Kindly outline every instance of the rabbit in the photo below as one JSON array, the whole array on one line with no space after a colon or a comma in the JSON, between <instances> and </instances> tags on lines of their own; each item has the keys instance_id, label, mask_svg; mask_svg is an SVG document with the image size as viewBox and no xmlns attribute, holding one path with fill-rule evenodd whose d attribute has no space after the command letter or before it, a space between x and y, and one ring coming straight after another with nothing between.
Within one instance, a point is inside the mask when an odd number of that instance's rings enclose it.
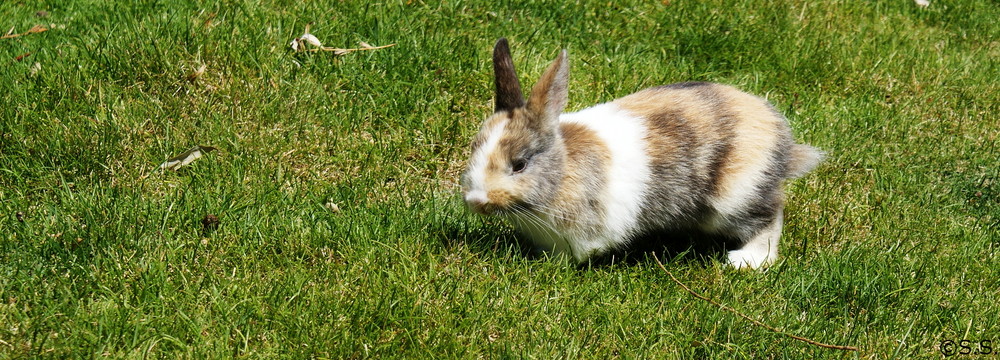
<instances>
[{"instance_id":1,"label":"rabbit","mask_svg":"<svg viewBox=\"0 0 1000 360\"><path fill-rule=\"evenodd\" d=\"M727 252L725 262L736 268L760 269L776 261L783 220L783 180L804 176L821 162L824 154L816 148L794 142L787 120L765 100L720 83L688 82L650 88L575 112L562 113L567 104L569 76L568 52L563 49L534 86L525 101L506 39L501 38L495 44L493 58L496 91L494 114L486 119L471 145L471 155L460 181L465 204L474 213L503 217L542 251L569 255L579 263L624 248L641 236L664 232L691 232L734 241L737 246Z\"/></svg>"}]
</instances>

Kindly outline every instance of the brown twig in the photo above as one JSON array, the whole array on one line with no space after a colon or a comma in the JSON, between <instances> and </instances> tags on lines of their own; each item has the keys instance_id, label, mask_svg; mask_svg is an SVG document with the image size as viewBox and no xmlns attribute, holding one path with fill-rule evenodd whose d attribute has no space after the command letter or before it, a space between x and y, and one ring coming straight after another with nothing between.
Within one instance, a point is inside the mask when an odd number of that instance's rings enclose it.
<instances>
[{"instance_id":1,"label":"brown twig","mask_svg":"<svg viewBox=\"0 0 1000 360\"><path fill-rule=\"evenodd\" d=\"M748 316L728 306L719 303L705 296L698 294L676 278L662 263L654 252L653 256L660 268L664 270L673 281L686 291L695 297L711 304L726 311L730 312L743 318L758 326L793 339L805 342L809 344L825 348L849 351L859 351L858 347L826 344L817 341L787 333Z\"/></svg>"},{"instance_id":2,"label":"brown twig","mask_svg":"<svg viewBox=\"0 0 1000 360\"><path fill-rule=\"evenodd\" d=\"M327 47L323 46L323 47L305 50L311 52L325 51L334 52L335 55L341 55L346 54L351 52L360 51L380 49L394 46L397 44L388 44L390 45L376 46L357 48L347 49Z\"/></svg>"},{"instance_id":3,"label":"brown twig","mask_svg":"<svg viewBox=\"0 0 1000 360\"><path fill-rule=\"evenodd\" d=\"M393 44L380 46L372 46L364 41L360 42L360 48L352 48L346 49L323 46L322 42L314 35L310 33L312 23L308 23L305 27L303 35L292 40L290 45L294 51L299 52L303 51L312 52L331 52L336 56L344 55L351 52L360 51L381 49L391 47L397 44ZM307 49L307 45L312 45L313 49Z\"/></svg>"},{"instance_id":4,"label":"brown twig","mask_svg":"<svg viewBox=\"0 0 1000 360\"><path fill-rule=\"evenodd\" d=\"M13 28L5 35L0 36L0 39L5 39L14 38L31 34L36 33L40 33L49 30L49 29L41 25L35 25L27 31L23 33L15 34L13 32Z\"/></svg>"}]
</instances>

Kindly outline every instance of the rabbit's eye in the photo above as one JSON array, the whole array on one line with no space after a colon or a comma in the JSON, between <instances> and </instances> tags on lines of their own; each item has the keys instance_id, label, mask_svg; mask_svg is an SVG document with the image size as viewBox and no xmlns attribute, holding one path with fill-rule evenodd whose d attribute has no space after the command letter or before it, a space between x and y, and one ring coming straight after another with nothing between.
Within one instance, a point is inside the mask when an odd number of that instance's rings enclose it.
<instances>
[{"instance_id":1,"label":"rabbit's eye","mask_svg":"<svg viewBox=\"0 0 1000 360\"><path fill-rule=\"evenodd\" d=\"M512 170L514 173L518 173L522 172L525 168L527 164L527 160L525 159L515 159L512 163Z\"/></svg>"}]
</instances>

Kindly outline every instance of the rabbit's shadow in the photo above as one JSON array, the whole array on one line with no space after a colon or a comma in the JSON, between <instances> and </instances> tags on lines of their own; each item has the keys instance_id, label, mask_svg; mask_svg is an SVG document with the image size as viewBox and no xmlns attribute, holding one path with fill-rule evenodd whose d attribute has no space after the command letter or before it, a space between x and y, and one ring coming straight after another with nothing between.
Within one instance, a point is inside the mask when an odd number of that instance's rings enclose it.
<instances>
[{"instance_id":1,"label":"rabbit's shadow","mask_svg":"<svg viewBox=\"0 0 1000 360\"><path fill-rule=\"evenodd\" d=\"M652 263L651 254L666 262L693 262L706 266L716 262L724 261L726 252L735 248L735 242L730 239L709 236L698 232L673 231L650 233L635 239L625 246L593 258L577 266L582 269L618 265L631 266ZM529 261L542 260L550 255L532 244L529 238L505 225L495 223L484 226L472 226L467 222L445 223L440 232L440 240L446 248L465 247L471 252L491 257L501 257L522 258Z\"/></svg>"},{"instance_id":2,"label":"rabbit's shadow","mask_svg":"<svg viewBox=\"0 0 1000 360\"><path fill-rule=\"evenodd\" d=\"M703 266L708 266L715 262L724 262L727 252L736 247L734 240L691 231L660 231L643 235L634 239L627 245L591 259L587 262L580 264L581 267L621 265L627 266L646 265L654 260L650 258L654 256L664 262L687 263L694 263Z\"/></svg>"},{"instance_id":3,"label":"rabbit's shadow","mask_svg":"<svg viewBox=\"0 0 1000 360\"><path fill-rule=\"evenodd\" d=\"M534 258L538 255L529 240L519 234L514 230L502 225L493 223L477 224L470 226L469 221L445 223L438 233L439 239L446 249L455 249L461 247L467 248L470 252L489 257Z\"/></svg>"}]
</instances>

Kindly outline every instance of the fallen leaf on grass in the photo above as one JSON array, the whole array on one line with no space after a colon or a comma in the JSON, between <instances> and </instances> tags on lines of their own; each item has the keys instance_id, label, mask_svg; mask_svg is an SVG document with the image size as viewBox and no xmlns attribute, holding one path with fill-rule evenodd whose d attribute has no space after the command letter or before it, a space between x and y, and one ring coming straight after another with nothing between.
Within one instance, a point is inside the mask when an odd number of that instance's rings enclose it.
<instances>
[{"instance_id":1,"label":"fallen leaf on grass","mask_svg":"<svg viewBox=\"0 0 1000 360\"><path fill-rule=\"evenodd\" d=\"M332 199L327 201L324 205L325 209L326 208L333 213L340 213L340 208Z\"/></svg>"},{"instance_id":2,"label":"fallen leaf on grass","mask_svg":"<svg viewBox=\"0 0 1000 360\"><path fill-rule=\"evenodd\" d=\"M309 43L317 47L322 47L322 43L315 36L310 33L311 24L307 24L304 31L303 35L292 40L290 44L293 50L297 52L306 50L305 44Z\"/></svg>"},{"instance_id":3,"label":"fallen leaf on grass","mask_svg":"<svg viewBox=\"0 0 1000 360\"><path fill-rule=\"evenodd\" d=\"M171 158L159 166L162 169L167 169L175 171L183 167L188 165L199 158L203 156L203 154L216 150L216 148L209 146L202 146L198 145L191 148L177 156Z\"/></svg>"},{"instance_id":4,"label":"fallen leaf on grass","mask_svg":"<svg viewBox=\"0 0 1000 360\"><path fill-rule=\"evenodd\" d=\"M305 33L299 38L300 40L305 42L316 47L322 47L322 42L314 35L309 33Z\"/></svg>"},{"instance_id":5,"label":"fallen leaf on grass","mask_svg":"<svg viewBox=\"0 0 1000 360\"><path fill-rule=\"evenodd\" d=\"M204 74L207 68L207 65L203 64L196 69L196 70L191 73L188 74L186 78L189 82L194 82L200 77Z\"/></svg>"}]
</instances>

